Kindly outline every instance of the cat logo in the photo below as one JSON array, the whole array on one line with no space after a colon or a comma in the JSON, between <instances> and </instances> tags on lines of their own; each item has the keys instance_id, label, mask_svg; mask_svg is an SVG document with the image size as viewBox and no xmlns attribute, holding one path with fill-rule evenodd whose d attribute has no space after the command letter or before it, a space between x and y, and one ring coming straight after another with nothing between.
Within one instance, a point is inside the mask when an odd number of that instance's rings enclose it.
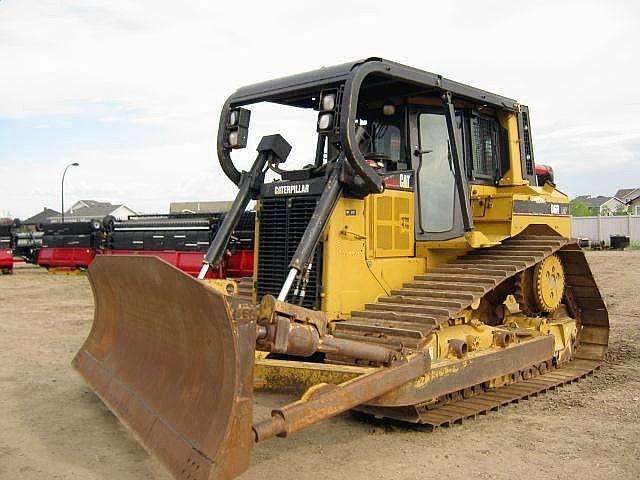
<instances>
[{"instance_id":1,"label":"cat logo","mask_svg":"<svg viewBox=\"0 0 640 480\"><path fill-rule=\"evenodd\" d=\"M407 189L411 188L411 175L407 174L400 174L399 184L400 188L407 188Z\"/></svg>"},{"instance_id":2,"label":"cat logo","mask_svg":"<svg viewBox=\"0 0 640 480\"><path fill-rule=\"evenodd\" d=\"M310 184L295 184L293 185L283 185L274 187L274 195L281 195L302 194L309 193L310 189Z\"/></svg>"}]
</instances>

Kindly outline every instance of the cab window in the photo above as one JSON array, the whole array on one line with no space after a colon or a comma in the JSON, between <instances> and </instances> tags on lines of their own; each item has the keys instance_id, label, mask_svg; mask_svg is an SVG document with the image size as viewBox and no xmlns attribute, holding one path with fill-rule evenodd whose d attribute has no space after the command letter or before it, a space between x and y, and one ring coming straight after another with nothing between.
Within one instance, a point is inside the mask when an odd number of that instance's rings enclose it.
<instances>
[{"instance_id":1,"label":"cab window","mask_svg":"<svg viewBox=\"0 0 640 480\"><path fill-rule=\"evenodd\" d=\"M420 225L423 232L434 233L448 232L454 228L455 193L455 184L454 169L445 116L441 113L427 112L419 115L418 120L420 151L418 174L418 187L420 211Z\"/></svg>"},{"instance_id":2,"label":"cab window","mask_svg":"<svg viewBox=\"0 0 640 480\"><path fill-rule=\"evenodd\" d=\"M376 121L371 122L371 134L372 152L386 155L393 162L399 162L401 159L401 134L400 125L387 122L381 122L376 120Z\"/></svg>"},{"instance_id":3,"label":"cab window","mask_svg":"<svg viewBox=\"0 0 640 480\"><path fill-rule=\"evenodd\" d=\"M495 119L474 115L469 118L471 145L471 177L477 179L494 181L497 177L499 148L498 141L498 125Z\"/></svg>"}]
</instances>

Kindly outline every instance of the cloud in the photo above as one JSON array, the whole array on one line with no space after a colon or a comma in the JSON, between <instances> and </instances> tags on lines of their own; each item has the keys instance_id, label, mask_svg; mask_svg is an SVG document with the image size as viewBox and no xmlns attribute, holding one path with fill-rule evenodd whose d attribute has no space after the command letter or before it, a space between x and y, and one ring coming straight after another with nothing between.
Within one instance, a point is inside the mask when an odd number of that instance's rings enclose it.
<instances>
[{"instance_id":1,"label":"cloud","mask_svg":"<svg viewBox=\"0 0 640 480\"><path fill-rule=\"evenodd\" d=\"M219 110L226 97L239 86L371 55L386 57L520 100L531 107L537 161L558 165L558 183L573 194L591 191L602 185L581 172L614 166L606 183L640 182L632 167L637 158L640 104L636 80L640 71L636 47L640 42L637 20L640 10L636 2L552 1L522 3L496 1L395 4L379 1L327 1L312 7L300 1L226 3L203 1L177 2L141 0L134 2L121 0L72 2L23 0L0 2L0 92L0 125L11 131L11 139L0 131L0 207L23 216L59 202L58 179L65 164L76 160L82 164L69 179L67 197L81 196L126 203L146 211L164 209L171 200L232 198L234 190L217 165L215 139ZM250 148L241 154L244 168L248 167L260 134L280 131L295 145L290 164L307 163L312 155L314 120L308 116L269 117L272 109L254 110Z\"/></svg>"}]
</instances>

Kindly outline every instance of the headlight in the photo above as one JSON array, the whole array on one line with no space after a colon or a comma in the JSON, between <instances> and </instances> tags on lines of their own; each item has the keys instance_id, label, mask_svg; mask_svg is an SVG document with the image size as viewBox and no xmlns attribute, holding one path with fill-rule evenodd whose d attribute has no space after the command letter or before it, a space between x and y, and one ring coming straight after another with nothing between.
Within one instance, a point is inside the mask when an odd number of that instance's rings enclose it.
<instances>
[{"instance_id":1,"label":"headlight","mask_svg":"<svg viewBox=\"0 0 640 480\"><path fill-rule=\"evenodd\" d=\"M229 111L229 114L227 124L228 127L234 127L238 126L248 128L250 121L250 110L241 107L237 107Z\"/></svg>"},{"instance_id":2,"label":"headlight","mask_svg":"<svg viewBox=\"0 0 640 480\"><path fill-rule=\"evenodd\" d=\"M248 130L250 119L251 110L239 107L229 111L226 127L227 135L226 147L235 149L244 148L246 147L248 138Z\"/></svg>"},{"instance_id":3,"label":"headlight","mask_svg":"<svg viewBox=\"0 0 640 480\"><path fill-rule=\"evenodd\" d=\"M329 113L323 113L319 115L318 124L318 129L319 131L323 131L331 129L333 124L333 114Z\"/></svg>"},{"instance_id":4,"label":"headlight","mask_svg":"<svg viewBox=\"0 0 640 480\"><path fill-rule=\"evenodd\" d=\"M248 136L248 129L241 127L237 127L229 132L227 138L227 146L234 149L245 148L247 144Z\"/></svg>"},{"instance_id":5,"label":"headlight","mask_svg":"<svg viewBox=\"0 0 640 480\"><path fill-rule=\"evenodd\" d=\"M239 112L236 110L232 110L229 115L229 126L235 126L238 122L239 116Z\"/></svg>"},{"instance_id":6,"label":"headlight","mask_svg":"<svg viewBox=\"0 0 640 480\"><path fill-rule=\"evenodd\" d=\"M326 112L334 110L334 109L336 105L336 95L334 94L327 94L322 97L321 102L321 109Z\"/></svg>"}]
</instances>

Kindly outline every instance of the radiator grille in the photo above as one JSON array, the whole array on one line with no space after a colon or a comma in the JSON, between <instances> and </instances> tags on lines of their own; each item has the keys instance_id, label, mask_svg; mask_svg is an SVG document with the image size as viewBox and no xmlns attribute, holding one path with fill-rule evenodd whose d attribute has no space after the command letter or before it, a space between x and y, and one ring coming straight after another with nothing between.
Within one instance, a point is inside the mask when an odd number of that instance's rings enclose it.
<instances>
[{"instance_id":1,"label":"radiator grille","mask_svg":"<svg viewBox=\"0 0 640 480\"><path fill-rule=\"evenodd\" d=\"M306 196L302 197L268 198L262 199L262 208L260 214L260 223L258 261L257 293L258 301L264 294L278 295L288 272L288 265L311 218L318 200L319 196ZM315 252L304 299L302 305L308 308L320 308L320 300L322 264L321 245L319 245ZM299 304L299 299L293 296L295 286L290 292L287 301Z\"/></svg>"}]
</instances>

